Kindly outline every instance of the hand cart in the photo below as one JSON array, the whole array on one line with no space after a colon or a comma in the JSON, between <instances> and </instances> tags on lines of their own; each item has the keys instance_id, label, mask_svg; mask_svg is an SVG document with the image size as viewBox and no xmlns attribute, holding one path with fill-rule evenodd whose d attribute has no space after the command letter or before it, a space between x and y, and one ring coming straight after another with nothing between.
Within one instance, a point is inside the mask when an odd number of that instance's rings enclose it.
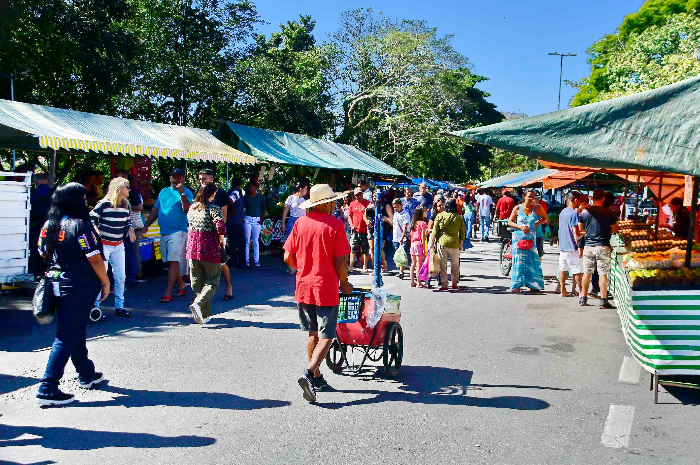
<instances>
[{"instance_id":1,"label":"hand cart","mask_svg":"<svg viewBox=\"0 0 700 465\"><path fill-rule=\"evenodd\" d=\"M374 328L370 328L366 322L365 311L371 304L371 293L366 291L356 291L349 295L341 295L336 338L333 342L326 357L326 362L329 368L336 373L340 373L345 368L358 372L362 370L367 360L374 362L383 361L384 370L387 377L394 378L399 374L401 368L403 352L403 334L400 322L400 297L388 295L384 312L380 320ZM355 364L355 357L356 353L362 354L360 365Z\"/></svg>"}]
</instances>

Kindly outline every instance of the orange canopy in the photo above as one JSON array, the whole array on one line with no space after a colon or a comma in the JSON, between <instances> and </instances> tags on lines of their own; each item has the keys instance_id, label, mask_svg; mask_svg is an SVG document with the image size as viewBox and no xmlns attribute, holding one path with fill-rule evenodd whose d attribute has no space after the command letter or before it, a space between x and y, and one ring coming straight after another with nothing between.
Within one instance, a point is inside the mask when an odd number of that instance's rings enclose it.
<instances>
[{"instance_id":1,"label":"orange canopy","mask_svg":"<svg viewBox=\"0 0 700 465\"><path fill-rule=\"evenodd\" d=\"M562 182L567 179L566 172L572 178L580 176L572 180L580 179L585 177L594 173L603 173L612 174L633 183L639 183L648 187L661 202L666 202L675 197L683 198L686 185L686 176L678 174L664 173L648 170L635 170L581 167L550 162L539 160L544 167L561 170L552 177L562 174ZM560 187L573 181L566 182L557 186L557 181L555 178L549 187L544 183L542 184L546 188Z\"/></svg>"}]
</instances>

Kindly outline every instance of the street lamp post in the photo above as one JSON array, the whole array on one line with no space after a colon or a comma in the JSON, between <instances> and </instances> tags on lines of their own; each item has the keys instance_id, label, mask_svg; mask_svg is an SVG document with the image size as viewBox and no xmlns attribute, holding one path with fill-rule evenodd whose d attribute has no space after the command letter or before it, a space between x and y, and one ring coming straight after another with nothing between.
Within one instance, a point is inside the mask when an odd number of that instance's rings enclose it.
<instances>
[{"instance_id":1,"label":"street lamp post","mask_svg":"<svg viewBox=\"0 0 700 465\"><path fill-rule=\"evenodd\" d=\"M560 56L560 75L559 84L558 105L557 110L560 111L561 95L562 78L563 70L563 58L566 56L577 56L576 54L568 53L549 52L549 56L550 55Z\"/></svg>"}]
</instances>

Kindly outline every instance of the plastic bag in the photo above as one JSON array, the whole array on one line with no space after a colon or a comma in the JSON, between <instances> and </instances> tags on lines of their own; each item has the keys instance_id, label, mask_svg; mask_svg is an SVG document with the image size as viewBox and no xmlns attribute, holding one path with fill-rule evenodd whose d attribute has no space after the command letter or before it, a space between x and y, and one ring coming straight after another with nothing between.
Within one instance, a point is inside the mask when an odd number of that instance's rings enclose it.
<instances>
[{"instance_id":1,"label":"plastic bag","mask_svg":"<svg viewBox=\"0 0 700 465\"><path fill-rule=\"evenodd\" d=\"M403 267L408 265L408 258L406 254L405 247L404 248L402 244L395 252L394 257L394 262L397 267Z\"/></svg>"},{"instance_id":2,"label":"plastic bag","mask_svg":"<svg viewBox=\"0 0 700 465\"><path fill-rule=\"evenodd\" d=\"M364 309L365 322L369 328L374 328L380 320L384 312L387 293L385 288L381 287L382 288L373 288L371 292L371 296L369 308Z\"/></svg>"},{"instance_id":3,"label":"plastic bag","mask_svg":"<svg viewBox=\"0 0 700 465\"><path fill-rule=\"evenodd\" d=\"M419 271L418 275L418 279L422 281L428 281L429 277L429 266L431 258L432 251L429 251Z\"/></svg>"}]
</instances>

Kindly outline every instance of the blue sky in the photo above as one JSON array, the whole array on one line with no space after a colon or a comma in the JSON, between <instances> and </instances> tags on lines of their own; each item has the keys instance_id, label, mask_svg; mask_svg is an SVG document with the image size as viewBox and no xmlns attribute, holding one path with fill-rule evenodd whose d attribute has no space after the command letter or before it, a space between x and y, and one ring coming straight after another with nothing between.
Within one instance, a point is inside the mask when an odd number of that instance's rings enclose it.
<instances>
[{"instance_id":1,"label":"blue sky","mask_svg":"<svg viewBox=\"0 0 700 465\"><path fill-rule=\"evenodd\" d=\"M591 0L584 2L544 0L517 1L513 0L452 1L442 0L423 1L395 0L372 1L258 0L256 4L263 19L271 24L260 27L260 31L268 34L278 30L278 24L297 19L299 14L309 14L317 21L315 35L318 42L325 40L328 33L337 30L339 14L344 11L360 7L370 7L391 17L426 20L429 26L437 27L441 35L452 34L455 48L470 59L476 72L491 79L487 82L479 87L492 95L489 99L503 112L523 112L531 116L556 111L559 73L559 57L548 56L548 52L577 53L577 57L564 58L564 79L577 80L589 74L586 50L593 42L608 33L613 33L626 14L635 12L644 0ZM562 108L566 107L575 90L563 83L562 90Z\"/></svg>"}]
</instances>

